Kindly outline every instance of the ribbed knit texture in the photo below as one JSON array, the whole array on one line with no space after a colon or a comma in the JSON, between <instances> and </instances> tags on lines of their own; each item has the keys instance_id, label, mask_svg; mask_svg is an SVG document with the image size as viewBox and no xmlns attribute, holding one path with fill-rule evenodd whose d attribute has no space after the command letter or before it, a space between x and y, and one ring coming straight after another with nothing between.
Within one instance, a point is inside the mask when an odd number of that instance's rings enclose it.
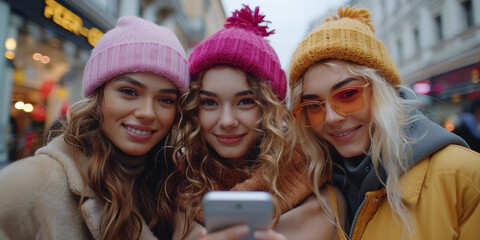
<instances>
[{"instance_id":1,"label":"ribbed knit texture","mask_svg":"<svg viewBox=\"0 0 480 240\"><path fill-rule=\"evenodd\" d=\"M285 198L286 201L280 201L280 205L281 213L283 214L302 203L312 192L306 171L307 165L307 160L299 145L295 149L292 160L283 170L279 177L278 188ZM215 190L244 191L271 191L268 187L269 185L262 176L262 170L261 168L250 174L244 171L231 169L227 171L223 169L219 171L218 178L214 178L214 189L209 190L211 191ZM182 210L186 209L188 199L181 199L177 202ZM203 224L204 220L202 210L195 217L196 221ZM325 178L320 180L319 185L321 186L326 182L327 178Z\"/></svg>"},{"instance_id":2,"label":"ribbed knit texture","mask_svg":"<svg viewBox=\"0 0 480 240\"><path fill-rule=\"evenodd\" d=\"M84 71L83 84L83 92L85 97L89 96L100 86L104 83L117 76L122 74L136 72L147 72L156 74L164 77L172 81L182 94L187 90L189 83L189 79L188 64L185 52L178 39L172 31L165 27L160 26L140 18L132 16L124 16L119 19L116 27L104 34L92 51L91 56L87 63Z\"/></svg>"},{"instance_id":3,"label":"ribbed knit texture","mask_svg":"<svg viewBox=\"0 0 480 240\"><path fill-rule=\"evenodd\" d=\"M267 27L258 25L264 22L264 15L259 14L259 7L256 7L254 13L249 7L244 5L243 9L233 12L233 16L226 19L224 27L197 45L189 56L190 68L190 73L192 77L192 81L198 80L199 75L210 68L217 65L229 65L243 70L255 76L261 80L267 81L278 98L282 100L285 98L287 85L286 80L286 75L282 68L277 55L269 43L263 37L272 34L274 31L267 32Z\"/></svg>"},{"instance_id":4,"label":"ribbed knit texture","mask_svg":"<svg viewBox=\"0 0 480 240\"><path fill-rule=\"evenodd\" d=\"M370 23L371 21L369 9L359 9L348 6L344 8L340 7L337 12L338 16L333 16L325 21L323 24L311 32L299 45L293 55L290 63L289 84L291 86L300 79L308 67L315 63L323 60L334 59L346 60L378 70L380 74L384 76L388 82L394 85L402 82L401 76L396 66L383 43L375 37L373 27Z\"/></svg>"}]
</instances>

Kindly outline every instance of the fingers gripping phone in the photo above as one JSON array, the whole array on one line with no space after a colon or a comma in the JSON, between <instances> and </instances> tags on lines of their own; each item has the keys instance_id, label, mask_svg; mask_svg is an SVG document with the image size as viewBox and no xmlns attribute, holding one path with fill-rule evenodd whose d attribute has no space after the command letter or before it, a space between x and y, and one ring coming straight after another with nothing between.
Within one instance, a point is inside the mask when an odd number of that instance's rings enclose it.
<instances>
[{"instance_id":1,"label":"fingers gripping phone","mask_svg":"<svg viewBox=\"0 0 480 240\"><path fill-rule=\"evenodd\" d=\"M208 232L214 232L233 226L243 224L247 224L250 230L249 236L243 239L254 240L253 233L255 229L269 229L273 207L272 196L268 192L228 191L211 191L206 194L203 199L203 207L205 222L205 226Z\"/></svg>"}]
</instances>

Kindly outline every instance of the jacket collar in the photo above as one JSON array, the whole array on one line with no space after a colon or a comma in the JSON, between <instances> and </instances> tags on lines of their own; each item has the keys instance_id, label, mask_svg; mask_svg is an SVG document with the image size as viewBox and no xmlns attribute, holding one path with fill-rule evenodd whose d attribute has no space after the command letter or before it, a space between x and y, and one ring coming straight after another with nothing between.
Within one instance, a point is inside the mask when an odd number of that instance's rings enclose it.
<instances>
[{"instance_id":1,"label":"jacket collar","mask_svg":"<svg viewBox=\"0 0 480 240\"><path fill-rule=\"evenodd\" d=\"M104 205L104 203L97 198L89 198L82 204L81 209L82 215L94 239L101 239L99 226L100 226L101 217ZM151 231L142 217L142 231L140 239L145 240L158 240Z\"/></svg>"},{"instance_id":2,"label":"jacket collar","mask_svg":"<svg viewBox=\"0 0 480 240\"><path fill-rule=\"evenodd\" d=\"M79 170L74 160L72 148L67 144L66 144L62 135L54 139L46 146L38 150L35 154L45 154L56 160L63 168L65 173L70 190L76 195L81 196L83 189L83 181ZM85 188L85 198L80 208L83 218L91 233L94 239L101 239L99 225L100 227L100 219L102 215L104 204L99 198L98 200L96 193L87 185ZM142 218L142 227L141 240L153 240L157 239ZM85 173L87 172L89 159L85 156L82 155L80 159L80 169Z\"/></svg>"},{"instance_id":3,"label":"jacket collar","mask_svg":"<svg viewBox=\"0 0 480 240\"><path fill-rule=\"evenodd\" d=\"M48 155L57 161L63 168L67 178L67 181L72 192L76 195L81 196L83 189L83 183L82 179L81 174L74 160L73 149L69 145L65 143L63 136L62 135L52 140L49 144L42 148L37 151L37 154L44 154ZM83 173L87 173L89 159L85 156L82 155L80 159L80 167ZM86 199L90 197L92 198L96 196L95 192L86 184L85 195Z\"/></svg>"},{"instance_id":4,"label":"jacket collar","mask_svg":"<svg viewBox=\"0 0 480 240\"><path fill-rule=\"evenodd\" d=\"M415 207L417 206L419 198L425 178L426 174L430 161L430 157L426 157L426 158L416 164L409 169L407 173L406 173L400 178L400 182L402 191L402 198L404 202L410 206Z\"/></svg>"}]
</instances>

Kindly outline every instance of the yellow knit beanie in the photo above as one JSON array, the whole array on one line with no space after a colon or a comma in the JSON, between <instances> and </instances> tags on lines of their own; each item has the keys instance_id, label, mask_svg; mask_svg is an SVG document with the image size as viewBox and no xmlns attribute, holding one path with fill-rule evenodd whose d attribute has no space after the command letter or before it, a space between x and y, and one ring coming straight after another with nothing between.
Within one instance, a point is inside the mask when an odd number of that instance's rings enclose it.
<instances>
[{"instance_id":1,"label":"yellow knit beanie","mask_svg":"<svg viewBox=\"0 0 480 240\"><path fill-rule=\"evenodd\" d=\"M388 82L394 85L402 82L400 74L396 66L383 43L375 37L374 32L373 25L371 25L370 11L366 9L346 6L345 8L340 7L337 11L338 16L333 16L324 20L323 24L311 32L298 46L291 59L290 64L289 83L291 88L301 77L305 70L313 64L322 60L333 59L346 60L378 70L380 74L384 76Z\"/></svg>"}]
</instances>

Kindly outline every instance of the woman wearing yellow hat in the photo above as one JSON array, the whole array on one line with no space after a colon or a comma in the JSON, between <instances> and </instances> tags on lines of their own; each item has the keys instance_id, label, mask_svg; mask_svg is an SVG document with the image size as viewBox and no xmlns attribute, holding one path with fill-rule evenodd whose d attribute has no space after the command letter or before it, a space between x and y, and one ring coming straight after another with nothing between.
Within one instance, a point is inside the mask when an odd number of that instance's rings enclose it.
<instances>
[{"instance_id":1,"label":"woman wearing yellow hat","mask_svg":"<svg viewBox=\"0 0 480 240\"><path fill-rule=\"evenodd\" d=\"M291 60L289 85L291 106L298 121L295 127L300 144L310 160L308 169L331 173L331 181L342 191L347 208L345 234L351 239L472 239L480 237L480 154L470 150L463 140L429 120L416 109L418 103L413 92L402 84L401 75L382 42L375 37L369 10L346 7L338 9L338 16L333 16L312 32L300 43Z\"/></svg>"}]
</instances>

